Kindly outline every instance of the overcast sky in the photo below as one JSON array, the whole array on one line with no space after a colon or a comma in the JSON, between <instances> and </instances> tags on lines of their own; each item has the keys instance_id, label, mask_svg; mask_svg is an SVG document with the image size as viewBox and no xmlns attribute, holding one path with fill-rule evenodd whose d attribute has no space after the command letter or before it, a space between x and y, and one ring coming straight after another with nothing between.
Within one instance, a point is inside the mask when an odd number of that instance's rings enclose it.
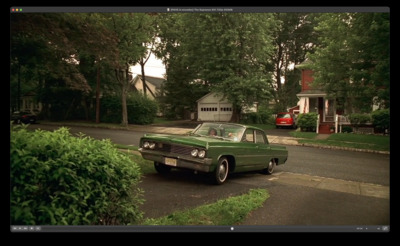
<instances>
[{"instance_id":1,"label":"overcast sky","mask_svg":"<svg viewBox=\"0 0 400 246\"><path fill-rule=\"evenodd\" d=\"M151 56L145 65L145 75L146 75L163 78L166 72L165 70L165 66L163 65L161 60L159 60L152 54ZM141 69L140 65L137 65L132 68L132 72L136 74L141 74Z\"/></svg>"}]
</instances>

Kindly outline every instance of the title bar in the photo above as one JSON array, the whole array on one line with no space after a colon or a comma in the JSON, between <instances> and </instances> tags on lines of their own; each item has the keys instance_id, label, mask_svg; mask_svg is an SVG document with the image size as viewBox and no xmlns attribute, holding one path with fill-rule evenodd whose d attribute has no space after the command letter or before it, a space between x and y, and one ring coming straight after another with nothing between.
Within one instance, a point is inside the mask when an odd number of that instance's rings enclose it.
<instances>
[{"instance_id":1,"label":"title bar","mask_svg":"<svg viewBox=\"0 0 400 246\"><path fill-rule=\"evenodd\" d=\"M10 8L10 13L88 13L92 12L99 13L116 13L139 12L145 13L148 12L173 13L216 13L220 12L237 13L262 13L291 12L312 12L319 13L342 12L390 12L390 8L386 6L370 7L366 6L352 7L331 7L325 6L317 7L304 7L300 6L288 7L272 7L258 6L252 7L208 6L200 7L190 6L179 6L147 7L141 7L123 6L117 7L111 6L107 7L101 6L55 6L15 6Z\"/></svg>"}]
</instances>

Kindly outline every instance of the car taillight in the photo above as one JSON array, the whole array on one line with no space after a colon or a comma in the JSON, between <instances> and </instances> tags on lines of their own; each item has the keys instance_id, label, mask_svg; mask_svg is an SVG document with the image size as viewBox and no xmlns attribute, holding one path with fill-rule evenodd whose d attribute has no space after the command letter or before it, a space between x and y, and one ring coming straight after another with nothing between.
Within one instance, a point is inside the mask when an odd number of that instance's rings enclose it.
<instances>
[{"instance_id":1,"label":"car taillight","mask_svg":"<svg viewBox=\"0 0 400 246\"><path fill-rule=\"evenodd\" d=\"M28 115L22 115L22 118L28 118Z\"/></svg>"}]
</instances>

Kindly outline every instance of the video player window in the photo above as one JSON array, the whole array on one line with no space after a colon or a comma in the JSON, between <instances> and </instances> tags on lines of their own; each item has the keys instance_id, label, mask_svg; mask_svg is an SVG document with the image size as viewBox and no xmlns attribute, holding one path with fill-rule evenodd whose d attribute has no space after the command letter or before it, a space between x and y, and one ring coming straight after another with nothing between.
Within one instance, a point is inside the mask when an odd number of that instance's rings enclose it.
<instances>
[{"instance_id":1,"label":"video player window","mask_svg":"<svg viewBox=\"0 0 400 246\"><path fill-rule=\"evenodd\" d=\"M76 6L12 6L10 12L10 233L77 232L209 232L220 233L255 232L264 233L283 232L330 232L381 233L390 232L390 7L294 7L181 6L126 7ZM226 125L224 135L235 138L230 128L249 129L256 134L256 141L266 144L251 144L222 137L195 134L196 127L205 122ZM298 129L275 127L275 115L280 112L296 112Z\"/></svg>"}]
</instances>

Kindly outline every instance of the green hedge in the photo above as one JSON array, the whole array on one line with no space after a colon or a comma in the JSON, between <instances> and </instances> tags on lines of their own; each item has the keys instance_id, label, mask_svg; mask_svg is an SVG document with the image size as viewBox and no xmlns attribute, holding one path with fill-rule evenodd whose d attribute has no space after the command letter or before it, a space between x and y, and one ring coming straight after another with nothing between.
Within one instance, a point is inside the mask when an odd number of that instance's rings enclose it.
<instances>
[{"instance_id":1,"label":"green hedge","mask_svg":"<svg viewBox=\"0 0 400 246\"><path fill-rule=\"evenodd\" d=\"M380 109L382 110L377 110L372 112L371 116L374 127L379 131L385 131L385 130L390 128L390 109Z\"/></svg>"},{"instance_id":2,"label":"green hedge","mask_svg":"<svg viewBox=\"0 0 400 246\"><path fill-rule=\"evenodd\" d=\"M316 131L317 124L318 114L314 112L309 112L311 113L304 113L299 115L297 124L301 129L301 131L313 132Z\"/></svg>"},{"instance_id":3,"label":"green hedge","mask_svg":"<svg viewBox=\"0 0 400 246\"><path fill-rule=\"evenodd\" d=\"M273 125L275 124L275 120L270 110L264 109L261 108L258 112L254 112L246 113L242 114L241 122L244 124L269 124Z\"/></svg>"},{"instance_id":4,"label":"green hedge","mask_svg":"<svg viewBox=\"0 0 400 246\"><path fill-rule=\"evenodd\" d=\"M361 113L352 113L354 114L350 114L349 117L350 123L355 126L359 126L367 123L371 121L371 116L369 114Z\"/></svg>"},{"instance_id":5,"label":"green hedge","mask_svg":"<svg viewBox=\"0 0 400 246\"><path fill-rule=\"evenodd\" d=\"M153 123L157 113L158 109L158 105L155 101L148 98L139 93L133 93L132 95L128 96L127 100L128 120L129 124L138 124L142 125L149 124ZM122 113L121 98L116 96L110 96L102 98L101 103L101 121L108 123L122 123Z\"/></svg>"},{"instance_id":6,"label":"green hedge","mask_svg":"<svg viewBox=\"0 0 400 246\"><path fill-rule=\"evenodd\" d=\"M86 225L109 224L130 224L139 221L142 217L142 212L137 208L143 203L141 190L136 188L141 176L139 167L129 157L117 150L109 140L97 140L81 135L77 137L72 136L66 128L61 128L53 132L38 130L32 132L22 128L13 128L10 135L11 201L10 218L11 224L22 225Z\"/></svg>"}]
</instances>

